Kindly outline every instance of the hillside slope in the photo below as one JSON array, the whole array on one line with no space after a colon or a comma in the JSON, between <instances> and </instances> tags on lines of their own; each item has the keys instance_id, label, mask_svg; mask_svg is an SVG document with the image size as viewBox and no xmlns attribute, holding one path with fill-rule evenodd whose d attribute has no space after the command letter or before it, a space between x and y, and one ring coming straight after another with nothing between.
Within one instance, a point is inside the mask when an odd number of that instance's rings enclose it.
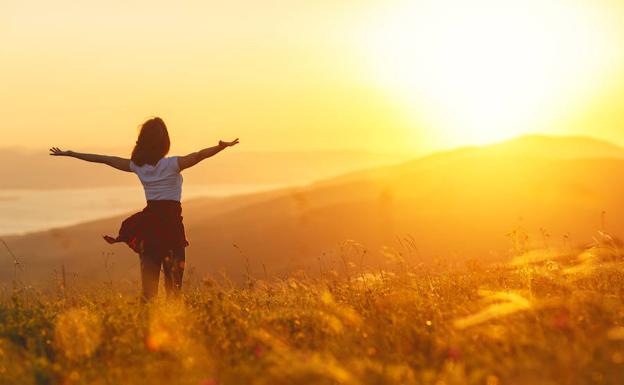
<instances>
[{"instance_id":1,"label":"hillside slope","mask_svg":"<svg viewBox=\"0 0 624 385\"><path fill-rule=\"evenodd\" d=\"M339 268L346 259L358 264L382 266L390 255L400 253L412 262L429 262L437 259L476 259L489 260L506 258L514 245L508 234L516 229L516 241L528 234L530 242L539 247L586 242L603 223L616 234L624 228L624 208L620 202L624 189L619 181L624 179L624 159L614 156L616 147L585 139L530 137L490 146L463 149L431 156L395 166L364 171L303 187L223 199L198 199L184 203L184 215L189 242L188 263L196 273L215 275L224 272L235 280L241 280L248 266L253 274L279 275L301 269L313 274L323 269ZM101 234L115 232L122 218L114 218L71 227L6 239L25 265L24 279L43 279L64 264L67 271L86 277L138 278L138 261L125 245L108 246L100 240ZM10 279L12 268L5 257L0 268L3 280ZM344 240L354 240L363 246L344 245Z\"/></svg>"}]
</instances>

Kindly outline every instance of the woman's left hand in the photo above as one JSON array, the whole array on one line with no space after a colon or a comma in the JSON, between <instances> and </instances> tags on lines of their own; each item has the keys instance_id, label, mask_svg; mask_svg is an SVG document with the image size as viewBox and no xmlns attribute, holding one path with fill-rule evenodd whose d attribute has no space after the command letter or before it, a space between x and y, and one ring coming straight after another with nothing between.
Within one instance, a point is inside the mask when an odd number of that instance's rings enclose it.
<instances>
[{"instance_id":1,"label":"woman's left hand","mask_svg":"<svg viewBox=\"0 0 624 385\"><path fill-rule=\"evenodd\" d=\"M229 142L223 141L219 141L219 146L224 147L230 147L235 145L239 143L239 139L237 138L233 141Z\"/></svg>"}]
</instances>

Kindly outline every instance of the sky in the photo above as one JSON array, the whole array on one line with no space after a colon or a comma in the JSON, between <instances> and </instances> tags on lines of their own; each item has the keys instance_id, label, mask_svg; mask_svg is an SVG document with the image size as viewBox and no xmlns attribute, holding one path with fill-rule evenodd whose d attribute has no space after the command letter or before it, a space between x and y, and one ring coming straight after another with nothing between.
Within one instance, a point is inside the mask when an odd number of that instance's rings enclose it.
<instances>
[{"instance_id":1,"label":"sky","mask_svg":"<svg viewBox=\"0 0 624 385\"><path fill-rule=\"evenodd\" d=\"M2 146L44 149L53 146L85 151L95 147L121 148L135 142L138 124L152 116L161 116L169 126L174 150L188 151L238 137L249 151L289 151L355 149L389 153L425 153L463 145L488 143L527 133L596 136L624 146L624 2L613 0L405 0L227 1L59 1L3 0L0 4L0 102Z\"/></svg>"}]
</instances>

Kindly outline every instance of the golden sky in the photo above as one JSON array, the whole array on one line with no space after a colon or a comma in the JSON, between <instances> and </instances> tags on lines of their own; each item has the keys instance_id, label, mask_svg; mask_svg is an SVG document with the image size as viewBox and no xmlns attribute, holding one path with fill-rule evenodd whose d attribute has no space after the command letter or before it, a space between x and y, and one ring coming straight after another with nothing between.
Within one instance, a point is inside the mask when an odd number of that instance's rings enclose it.
<instances>
[{"instance_id":1,"label":"golden sky","mask_svg":"<svg viewBox=\"0 0 624 385\"><path fill-rule=\"evenodd\" d=\"M54 145L83 151L95 146L125 147L135 140L137 124L151 115L162 116L169 126L175 149L183 151L214 144L217 140L239 137L248 150L272 150L363 149L386 152L426 152L459 145L490 142L529 132L591 135L624 144L624 1L608 0L447 0L393 1L389 0L243 1L53 1L3 0L0 4L0 100L2 120L2 146L48 147Z\"/></svg>"}]
</instances>

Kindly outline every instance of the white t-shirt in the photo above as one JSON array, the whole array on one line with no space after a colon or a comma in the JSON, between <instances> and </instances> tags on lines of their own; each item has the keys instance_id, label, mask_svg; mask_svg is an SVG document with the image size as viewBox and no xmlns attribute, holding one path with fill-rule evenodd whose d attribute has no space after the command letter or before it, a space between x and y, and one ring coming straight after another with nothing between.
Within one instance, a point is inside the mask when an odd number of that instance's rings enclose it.
<instances>
[{"instance_id":1,"label":"white t-shirt","mask_svg":"<svg viewBox=\"0 0 624 385\"><path fill-rule=\"evenodd\" d=\"M130 170L136 173L144 188L146 200L172 200L180 202L183 179L180 170L177 155L170 157L164 157L159 160L155 166L145 164L139 167L130 160Z\"/></svg>"}]
</instances>

